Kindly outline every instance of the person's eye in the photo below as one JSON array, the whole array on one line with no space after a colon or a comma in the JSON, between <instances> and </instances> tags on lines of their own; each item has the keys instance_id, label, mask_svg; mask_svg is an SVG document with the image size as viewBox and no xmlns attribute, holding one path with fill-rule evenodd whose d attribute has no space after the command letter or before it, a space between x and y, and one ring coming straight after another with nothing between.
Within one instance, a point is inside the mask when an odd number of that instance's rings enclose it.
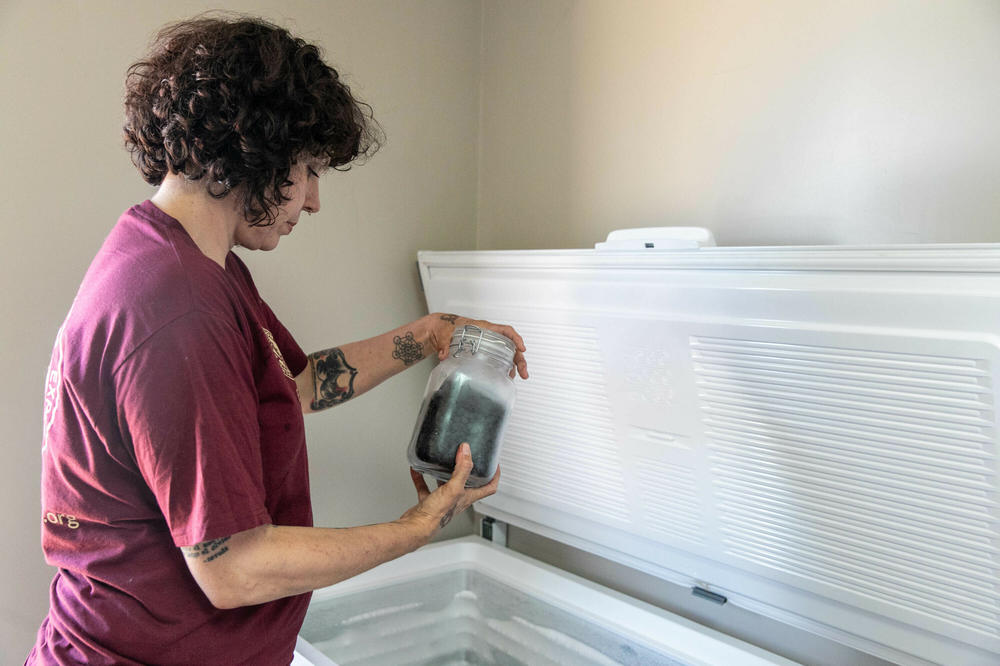
<instances>
[{"instance_id":1,"label":"person's eye","mask_svg":"<svg viewBox=\"0 0 1000 666\"><path fill-rule=\"evenodd\" d=\"M308 167L308 169L309 175L314 177L319 178L319 175L312 167Z\"/></svg>"},{"instance_id":2,"label":"person's eye","mask_svg":"<svg viewBox=\"0 0 1000 666\"><path fill-rule=\"evenodd\" d=\"M294 185L294 182L291 180L286 180L282 183L282 187L290 187Z\"/></svg>"}]
</instances>

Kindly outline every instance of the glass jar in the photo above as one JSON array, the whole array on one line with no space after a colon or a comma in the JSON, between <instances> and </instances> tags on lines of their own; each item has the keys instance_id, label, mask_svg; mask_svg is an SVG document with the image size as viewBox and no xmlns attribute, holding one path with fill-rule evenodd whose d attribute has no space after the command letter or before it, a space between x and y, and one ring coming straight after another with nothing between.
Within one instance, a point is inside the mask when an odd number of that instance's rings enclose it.
<instances>
[{"instance_id":1,"label":"glass jar","mask_svg":"<svg viewBox=\"0 0 1000 666\"><path fill-rule=\"evenodd\" d=\"M444 481L451 478L458 448L463 441L469 443L473 466L466 487L479 487L489 483L496 473L503 434L515 394L511 373L515 351L515 343L505 336L473 325L467 325L455 331L451 340L449 357L437 365L430 376L408 450L409 464L416 470Z\"/></svg>"}]
</instances>

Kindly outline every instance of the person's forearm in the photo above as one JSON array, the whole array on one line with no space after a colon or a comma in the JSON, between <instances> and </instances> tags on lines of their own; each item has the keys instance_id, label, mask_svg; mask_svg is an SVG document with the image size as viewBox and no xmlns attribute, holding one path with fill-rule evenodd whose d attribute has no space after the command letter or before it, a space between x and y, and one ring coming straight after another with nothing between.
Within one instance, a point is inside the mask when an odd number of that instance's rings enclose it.
<instances>
[{"instance_id":1,"label":"person's forearm","mask_svg":"<svg viewBox=\"0 0 1000 666\"><path fill-rule=\"evenodd\" d=\"M394 375L436 352L430 342L431 322L428 316L378 336L309 354L307 367L296 379L300 400L304 412L319 411L342 403L367 391Z\"/></svg>"},{"instance_id":2,"label":"person's forearm","mask_svg":"<svg viewBox=\"0 0 1000 666\"><path fill-rule=\"evenodd\" d=\"M477 488L465 488L473 465L469 444L463 443L456 454L455 469L451 479L431 492L421 474L411 468L410 475L418 495L418 504L410 508L396 521L368 526L337 529L267 525L181 548L190 572L211 603L218 608L233 608L258 604L331 585L412 551L425 544L456 515L462 513L476 501L494 493L499 483L499 471L487 485Z\"/></svg>"},{"instance_id":3,"label":"person's forearm","mask_svg":"<svg viewBox=\"0 0 1000 666\"><path fill-rule=\"evenodd\" d=\"M211 545L186 556L201 557L203 561L190 563L192 572L213 605L220 608L233 608L258 604L324 587L341 581L414 550L427 542L429 533L414 522L395 522L340 529L280 526L267 525L215 542L207 542Z\"/></svg>"}]
</instances>

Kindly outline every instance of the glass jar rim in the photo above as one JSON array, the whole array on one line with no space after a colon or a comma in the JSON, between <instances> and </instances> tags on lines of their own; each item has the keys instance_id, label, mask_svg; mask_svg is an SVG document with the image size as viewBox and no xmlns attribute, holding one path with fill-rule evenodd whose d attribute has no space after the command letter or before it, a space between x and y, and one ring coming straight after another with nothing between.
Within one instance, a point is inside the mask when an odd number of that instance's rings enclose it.
<instances>
[{"instance_id":1,"label":"glass jar rim","mask_svg":"<svg viewBox=\"0 0 1000 666\"><path fill-rule=\"evenodd\" d=\"M482 352L508 362L512 361L516 351L515 343L509 338L499 333L470 324L468 324L460 328L456 328L451 338L450 351L452 355L456 354L464 350L468 350L474 354Z\"/></svg>"}]
</instances>

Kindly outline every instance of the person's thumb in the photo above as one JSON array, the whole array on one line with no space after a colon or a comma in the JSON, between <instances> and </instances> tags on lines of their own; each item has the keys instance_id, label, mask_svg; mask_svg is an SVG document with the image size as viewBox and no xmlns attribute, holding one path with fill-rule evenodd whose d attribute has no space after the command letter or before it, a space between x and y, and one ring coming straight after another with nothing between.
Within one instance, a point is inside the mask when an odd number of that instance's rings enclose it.
<instances>
[{"instance_id":1,"label":"person's thumb","mask_svg":"<svg viewBox=\"0 0 1000 666\"><path fill-rule=\"evenodd\" d=\"M464 489L473 467L470 448L468 443L461 443L456 454L454 471L448 484L455 484L460 489Z\"/></svg>"}]
</instances>

